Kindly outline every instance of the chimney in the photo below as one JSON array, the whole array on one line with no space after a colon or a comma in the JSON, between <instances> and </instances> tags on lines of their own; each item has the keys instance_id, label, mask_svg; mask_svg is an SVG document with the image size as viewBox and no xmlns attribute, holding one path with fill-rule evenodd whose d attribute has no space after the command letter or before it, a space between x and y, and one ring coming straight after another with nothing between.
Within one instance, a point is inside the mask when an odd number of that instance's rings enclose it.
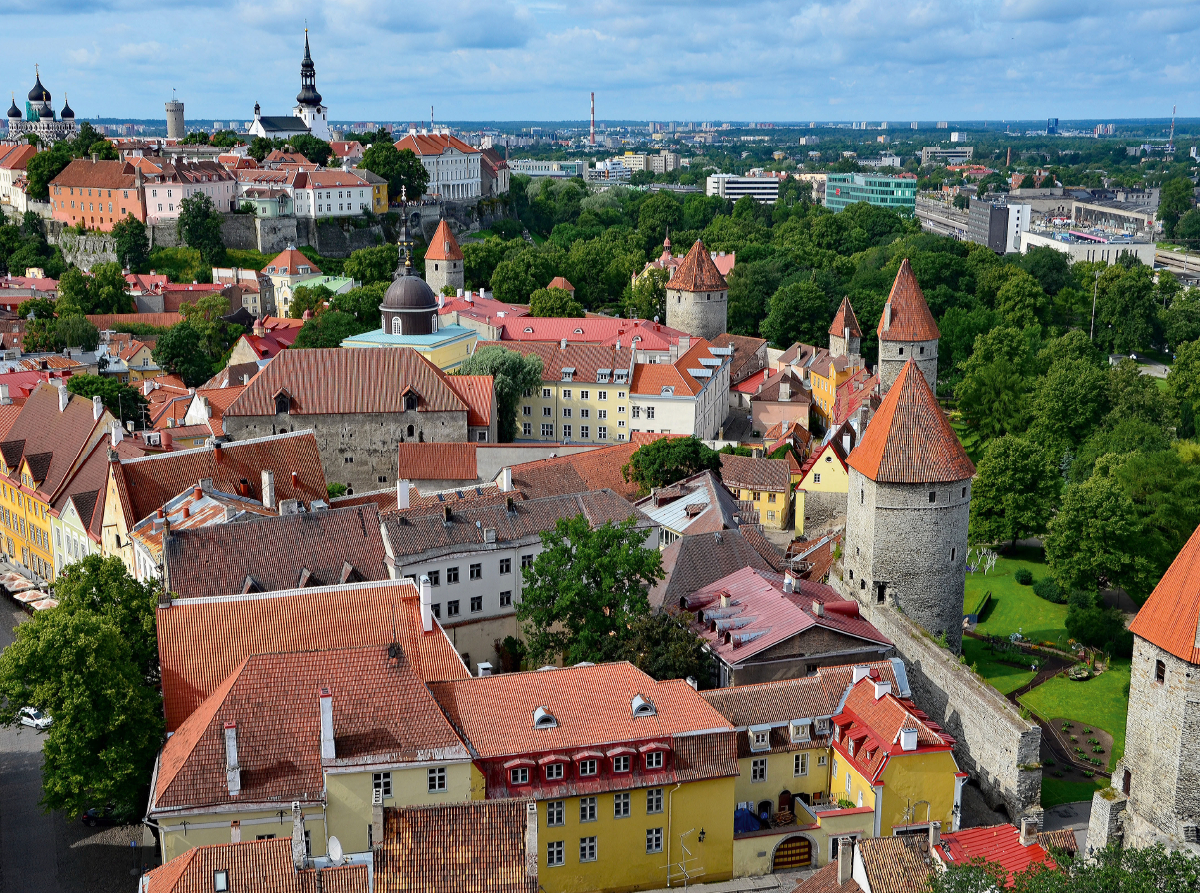
<instances>
[{"instance_id":1,"label":"chimney","mask_svg":"<svg viewBox=\"0 0 1200 893\"><path fill-rule=\"evenodd\" d=\"M201 478L198 482L198 486L201 491L206 492L213 490L213 478Z\"/></svg>"},{"instance_id":2,"label":"chimney","mask_svg":"<svg viewBox=\"0 0 1200 893\"><path fill-rule=\"evenodd\" d=\"M1037 836L1038 828L1037 819L1032 817L1024 817L1021 819L1020 834L1020 845L1027 847L1037 842Z\"/></svg>"},{"instance_id":3,"label":"chimney","mask_svg":"<svg viewBox=\"0 0 1200 893\"><path fill-rule=\"evenodd\" d=\"M123 440L124 432L119 422L115 420L111 424L111 445L113 449L116 449L117 445Z\"/></svg>"},{"instance_id":4,"label":"chimney","mask_svg":"<svg viewBox=\"0 0 1200 893\"><path fill-rule=\"evenodd\" d=\"M853 667L852 676L852 684L856 684L864 678L868 676L870 671L868 666L861 665Z\"/></svg>"},{"instance_id":5,"label":"chimney","mask_svg":"<svg viewBox=\"0 0 1200 893\"><path fill-rule=\"evenodd\" d=\"M328 686L323 686L320 690L321 758L331 760L336 758L334 736L331 692Z\"/></svg>"},{"instance_id":6,"label":"chimney","mask_svg":"<svg viewBox=\"0 0 1200 893\"><path fill-rule=\"evenodd\" d=\"M11 405L12 401L9 390L9 386L6 384L0 384L0 405Z\"/></svg>"},{"instance_id":7,"label":"chimney","mask_svg":"<svg viewBox=\"0 0 1200 893\"><path fill-rule=\"evenodd\" d=\"M292 830L291 841L292 859L294 867L297 871L303 870L307 862L307 849L305 840L304 817L299 802L294 801L292 805Z\"/></svg>"},{"instance_id":8,"label":"chimney","mask_svg":"<svg viewBox=\"0 0 1200 893\"><path fill-rule=\"evenodd\" d=\"M371 834L370 839L372 848L378 847L383 843L384 813L384 808L382 803L372 805L372 815Z\"/></svg>"},{"instance_id":9,"label":"chimney","mask_svg":"<svg viewBox=\"0 0 1200 893\"><path fill-rule=\"evenodd\" d=\"M240 767L238 760L236 729L236 723L231 721L224 724L225 746L227 766L226 771L228 789L230 796L237 796L240 792L241 786Z\"/></svg>"},{"instance_id":10,"label":"chimney","mask_svg":"<svg viewBox=\"0 0 1200 893\"><path fill-rule=\"evenodd\" d=\"M502 469L500 479L500 491L507 493L513 491L512 478L512 474L511 467L506 467Z\"/></svg>"},{"instance_id":11,"label":"chimney","mask_svg":"<svg viewBox=\"0 0 1200 893\"><path fill-rule=\"evenodd\" d=\"M223 453L220 441L216 441L213 445L213 457L215 462L220 463L223 459Z\"/></svg>"},{"instance_id":12,"label":"chimney","mask_svg":"<svg viewBox=\"0 0 1200 893\"><path fill-rule=\"evenodd\" d=\"M851 442L852 440L851 433L848 431L843 433L842 441L843 451L847 457L851 451Z\"/></svg>"},{"instance_id":13,"label":"chimney","mask_svg":"<svg viewBox=\"0 0 1200 893\"><path fill-rule=\"evenodd\" d=\"M890 331L890 326L892 314L892 306L889 300L885 305L883 323L884 321L884 331Z\"/></svg>"},{"instance_id":14,"label":"chimney","mask_svg":"<svg viewBox=\"0 0 1200 893\"><path fill-rule=\"evenodd\" d=\"M785 379L780 380L778 399L782 402L790 401L790 382Z\"/></svg>"},{"instance_id":15,"label":"chimney","mask_svg":"<svg viewBox=\"0 0 1200 893\"><path fill-rule=\"evenodd\" d=\"M917 738L919 731L915 728L902 728L899 734L902 751L909 752L916 751L918 744Z\"/></svg>"},{"instance_id":16,"label":"chimney","mask_svg":"<svg viewBox=\"0 0 1200 893\"><path fill-rule=\"evenodd\" d=\"M531 800L526 807L527 814L526 818L525 841L526 877L530 887L541 887L537 884L538 862L538 821L536 804Z\"/></svg>"},{"instance_id":17,"label":"chimney","mask_svg":"<svg viewBox=\"0 0 1200 893\"><path fill-rule=\"evenodd\" d=\"M838 852L838 881L839 885L847 884L851 879L853 871L853 839L849 837L843 837L839 839Z\"/></svg>"},{"instance_id":18,"label":"chimney","mask_svg":"<svg viewBox=\"0 0 1200 893\"><path fill-rule=\"evenodd\" d=\"M794 592L798 582L798 578L793 568L789 567L785 570L783 586L784 586L784 592Z\"/></svg>"},{"instance_id":19,"label":"chimney","mask_svg":"<svg viewBox=\"0 0 1200 893\"><path fill-rule=\"evenodd\" d=\"M401 479L397 481L397 509L406 509L410 507L410 489L411 485L408 480Z\"/></svg>"},{"instance_id":20,"label":"chimney","mask_svg":"<svg viewBox=\"0 0 1200 893\"><path fill-rule=\"evenodd\" d=\"M941 844L941 821L934 821L930 823L929 830L929 839L930 849Z\"/></svg>"},{"instance_id":21,"label":"chimney","mask_svg":"<svg viewBox=\"0 0 1200 893\"><path fill-rule=\"evenodd\" d=\"M230 825L230 843L241 843L241 835L240 820L233 820Z\"/></svg>"},{"instance_id":22,"label":"chimney","mask_svg":"<svg viewBox=\"0 0 1200 893\"><path fill-rule=\"evenodd\" d=\"M479 678L487 677L492 675L493 667L490 662L480 662L477 666Z\"/></svg>"},{"instance_id":23,"label":"chimney","mask_svg":"<svg viewBox=\"0 0 1200 893\"><path fill-rule=\"evenodd\" d=\"M567 340L565 337L561 339L560 345L560 349L565 350L567 346Z\"/></svg>"},{"instance_id":24,"label":"chimney","mask_svg":"<svg viewBox=\"0 0 1200 893\"><path fill-rule=\"evenodd\" d=\"M420 579L420 605L422 625L423 631L427 633L432 631L433 627L433 621L431 599L431 585L428 576L422 575Z\"/></svg>"},{"instance_id":25,"label":"chimney","mask_svg":"<svg viewBox=\"0 0 1200 893\"><path fill-rule=\"evenodd\" d=\"M249 374L243 374L242 379L242 385L244 386L248 385L249 381Z\"/></svg>"},{"instance_id":26,"label":"chimney","mask_svg":"<svg viewBox=\"0 0 1200 893\"><path fill-rule=\"evenodd\" d=\"M814 602L813 609L815 617L825 617L825 612L823 603L819 602Z\"/></svg>"},{"instance_id":27,"label":"chimney","mask_svg":"<svg viewBox=\"0 0 1200 893\"><path fill-rule=\"evenodd\" d=\"M877 700L881 699L886 694L891 693L892 687L890 681L876 681L874 684L874 699Z\"/></svg>"},{"instance_id":28,"label":"chimney","mask_svg":"<svg viewBox=\"0 0 1200 893\"><path fill-rule=\"evenodd\" d=\"M275 508L275 484L273 471L267 469L263 469L261 475L262 502L264 506L270 509Z\"/></svg>"},{"instance_id":29,"label":"chimney","mask_svg":"<svg viewBox=\"0 0 1200 893\"><path fill-rule=\"evenodd\" d=\"M57 387L59 392L59 409L60 413L65 411L69 403L70 398L70 394L64 384L60 383Z\"/></svg>"},{"instance_id":30,"label":"chimney","mask_svg":"<svg viewBox=\"0 0 1200 893\"><path fill-rule=\"evenodd\" d=\"M98 395L92 397L93 411L93 417L94 421L98 421L101 417L104 411L104 407L101 399Z\"/></svg>"}]
</instances>

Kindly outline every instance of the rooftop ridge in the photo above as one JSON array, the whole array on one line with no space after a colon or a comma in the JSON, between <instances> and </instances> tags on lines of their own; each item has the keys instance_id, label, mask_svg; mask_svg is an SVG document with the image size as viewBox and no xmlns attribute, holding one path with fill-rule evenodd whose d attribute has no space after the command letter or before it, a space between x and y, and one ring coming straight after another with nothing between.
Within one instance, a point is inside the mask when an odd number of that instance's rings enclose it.
<instances>
[{"instance_id":1,"label":"rooftop ridge","mask_svg":"<svg viewBox=\"0 0 1200 893\"><path fill-rule=\"evenodd\" d=\"M302 429L288 432L234 441L227 441L220 444L222 449L231 449L245 445L249 445L306 435L315 435L314 429ZM183 450L172 450L168 452L157 453L121 460L121 465L128 465L150 460L209 452L214 451L215 445L210 445Z\"/></svg>"}]
</instances>

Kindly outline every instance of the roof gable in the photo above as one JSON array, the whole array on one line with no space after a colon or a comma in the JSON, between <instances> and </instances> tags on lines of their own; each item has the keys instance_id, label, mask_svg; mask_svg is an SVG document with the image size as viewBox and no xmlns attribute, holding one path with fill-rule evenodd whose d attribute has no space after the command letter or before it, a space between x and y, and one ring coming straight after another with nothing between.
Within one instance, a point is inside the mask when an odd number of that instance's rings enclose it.
<instances>
[{"instance_id":1,"label":"roof gable","mask_svg":"<svg viewBox=\"0 0 1200 893\"><path fill-rule=\"evenodd\" d=\"M852 337L861 337L862 333L857 318L847 295L843 300L829 330L830 335L843 338L847 333Z\"/></svg>"},{"instance_id":2,"label":"roof gable","mask_svg":"<svg viewBox=\"0 0 1200 893\"><path fill-rule=\"evenodd\" d=\"M1165 573L1130 625L1131 632L1173 655L1192 664L1200 664L1200 528L1196 529Z\"/></svg>"},{"instance_id":3,"label":"roof gable","mask_svg":"<svg viewBox=\"0 0 1200 893\"><path fill-rule=\"evenodd\" d=\"M429 248L425 256L426 260L449 261L462 261L464 256L446 220L442 219L439 224L429 243Z\"/></svg>"},{"instance_id":4,"label":"roof gable","mask_svg":"<svg viewBox=\"0 0 1200 893\"><path fill-rule=\"evenodd\" d=\"M898 271L877 328L879 340L906 341L934 341L940 337L940 333L907 258L904 258Z\"/></svg>"}]
</instances>

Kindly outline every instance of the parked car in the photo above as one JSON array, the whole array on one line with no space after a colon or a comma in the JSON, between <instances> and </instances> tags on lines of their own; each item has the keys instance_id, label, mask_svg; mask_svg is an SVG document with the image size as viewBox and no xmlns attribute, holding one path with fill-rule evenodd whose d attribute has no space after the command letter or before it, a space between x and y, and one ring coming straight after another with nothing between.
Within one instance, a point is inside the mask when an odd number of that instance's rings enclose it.
<instances>
[{"instance_id":1,"label":"parked car","mask_svg":"<svg viewBox=\"0 0 1200 893\"><path fill-rule=\"evenodd\" d=\"M119 820L115 817L113 804L108 804L102 807L94 807L86 811L82 816L82 820L85 825L92 827L103 824L108 825L119 824Z\"/></svg>"},{"instance_id":2,"label":"parked car","mask_svg":"<svg viewBox=\"0 0 1200 893\"><path fill-rule=\"evenodd\" d=\"M35 729L40 731L48 728L53 722L52 717L33 707L23 707L19 712L19 720L21 724Z\"/></svg>"}]
</instances>

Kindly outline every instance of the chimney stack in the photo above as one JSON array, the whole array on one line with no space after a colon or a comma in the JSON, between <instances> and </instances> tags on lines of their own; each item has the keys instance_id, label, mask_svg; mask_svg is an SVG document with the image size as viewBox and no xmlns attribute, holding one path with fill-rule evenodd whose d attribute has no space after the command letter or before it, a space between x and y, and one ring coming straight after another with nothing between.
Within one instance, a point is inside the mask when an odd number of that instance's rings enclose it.
<instances>
[{"instance_id":1,"label":"chimney stack","mask_svg":"<svg viewBox=\"0 0 1200 893\"><path fill-rule=\"evenodd\" d=\"M228 790L230 795L235 797L239 795L241 787L240 767L238 760L236 729L236 723L231 721L224 724L225 747L227 765L226 769Z\"/></svg>"},{"instance_id":2,"label":"chimney stack","mask_svg":"<svg viewBox=\"0 0 1200 893\"><path fill-rule=\"evenodd\" d=\"M241 835L240 820L233 820L230 825L230 843L241 843Z\"/></svg>"},{"instance_id":3,"label":"chimney stack","mask_svg":"<svg viewBox=\"0 0 1200 893\"><path fill-rule=\"evenodd\" d=\"M328 686L323 686L320 691L321 758L331 760L336 758L333 723L332 702L331 692Z\"/></svg>"},{"instance_id":4,"label":"chimney stack","mask_svg":"<svg viewBox=\"0 0 1200 893\"><path fill-rule=\"evenodd\" d=\"M929 839L930 849L941 844L941 821L932 821L929 826Z\"/></svg>"},{"instance_id":5,"label":"chimney stack","mask_svg":"<svg viewBox=\"0 0 1200 893\"><path fill-rule=\"evenodd\" d=\"M838 862L838 882L840 886L851 881L853 870L853 839L849 837L841 837L839 841L837 858Z\"/></svg>"},{"instance_id":6,"label":"chimney stack","mask_svg":"<svg viewBox=\"0 0 1200 893\"><path fill-rule=\"evenodd\" d=\"M785 378L780 380L779 389L779 399L781 402L790 401L790 382Z\"/></svg>"},{"instance_id":7,"label":"chimney stack","mask_svg":"<svg viewBox=\"0 0 1200 893\"><path fill-rule=\"evenodd\" d=\"M372 806L371 845L372 849L380 846L383 842L384 830L384 808L381 802Z\"/></svg>"},{"instance_id":8,"label":"chimney stack","mask_svg":"<svg viewBox=\"0 0 1200 893\"><path fill-rule=\"evenodd\" d=\"M307 863L307 848L305 839L304 816L299 802L294 801L292 805L292 830L291 841L292 859L294 867L297 871L303 870Z\"/></svg>"},{"instance_id":9,"label":"chimney stack","mask_svg":"<svg viewBox=\"0 0 1200 893\"><path fill-rule=\"evenodd\" d=\"M1020 845L1027 847L1037 842L1038 824L1036 818L1030 817L1023 817L1021 820L1020 837Z\"/></svg>"},{"instance_id":10,"label":"chimney stack","mask_svg":"<svg viewBox=\"0 0 1200 893\"><path fill-rule=\"evenodd\" d=\"M884 313L884 331L890 331L890 326L892 314L892 307L890 300L885 304Z\"/></svg>"},{"instance_id":11,"label":"chimney stack","mask_svg":"<svg viewBox=\"0 0 1200 893\"><path fill-rule=\"evenodd\" d=\"M70 398L70 394L64 384L60 382L57 386L59 395L59 409L60 413L65 411L69 403Z\"/></svg>"},{"instance_id":12,"label":"chimney stack","mask_svg":"<svg viewBox=\"0 0 1200 893\"><path fill-rule=\"evenodd\" d=\"M263 469L261 474L262 484L262 502L265 508L275 509L275 483L273 470Z\"/></svg>"},{"instance_id":13,"label":"chimney stack","mask_svg":"<svg viewBox=\"0 0 1200 893\"><path fill-rule=\"evenodd\" d=\"M92 397L93 411L93 420L98 421L104 413L104 407L100 396L97 395Z\"/></svg>"},{"instance_id":14,"label":"chimney stack","mask_svg":"<svg viewBox=\"0 0 1200 893\"><path fill-rule=\"evenodd\" d=\"M9 390L9 386L6 384L0 384L0 405L11 405L12 401Z\"/></svg>"},{"instance_id":15,"label":"chimney stack","mask_svg":"<svg viewBox=\"0 0 1200 893\"><path fill-rule=\"evenodd\" d=\"M422 575L420 579L420 606L423 631L427 633L432 631L433 627L433 621L431 599L431 584L428 576Z\"/></svg>"},{"instance_id":16,"label":"chimney stack","mask_svg":"<svg viewBox=\"0 0 1200 893\"><path fill-rule=\"evenodd\" d=\"M538 864L538 826L537 805L531 800L526 807L527 811L525 837L526 879L533 883L529 886L541 886L537 884Z\"/></svg>"},{"instance_id":17,"label":"chimney stack","mask_svg":"<svg viewBox=\"0 0 1200 893\"><path fill-rule=\"evenodd\" d=\"M511 467L506 467L501 470L500 485L500 491L506 493L511 492L513 488L512 481L512 472Z\"/></svg>"},{"instance_id":18,"label":"chimney stack","mask_svg":"<svg viewBox=\"0 0 1200 893\"><path fill-rule=\"evenodd\" d=\"M402 479L397 481L397 509L406 509L410 507L410 489L411 485L408 480Z\"/></svg>"}]
</instances>

